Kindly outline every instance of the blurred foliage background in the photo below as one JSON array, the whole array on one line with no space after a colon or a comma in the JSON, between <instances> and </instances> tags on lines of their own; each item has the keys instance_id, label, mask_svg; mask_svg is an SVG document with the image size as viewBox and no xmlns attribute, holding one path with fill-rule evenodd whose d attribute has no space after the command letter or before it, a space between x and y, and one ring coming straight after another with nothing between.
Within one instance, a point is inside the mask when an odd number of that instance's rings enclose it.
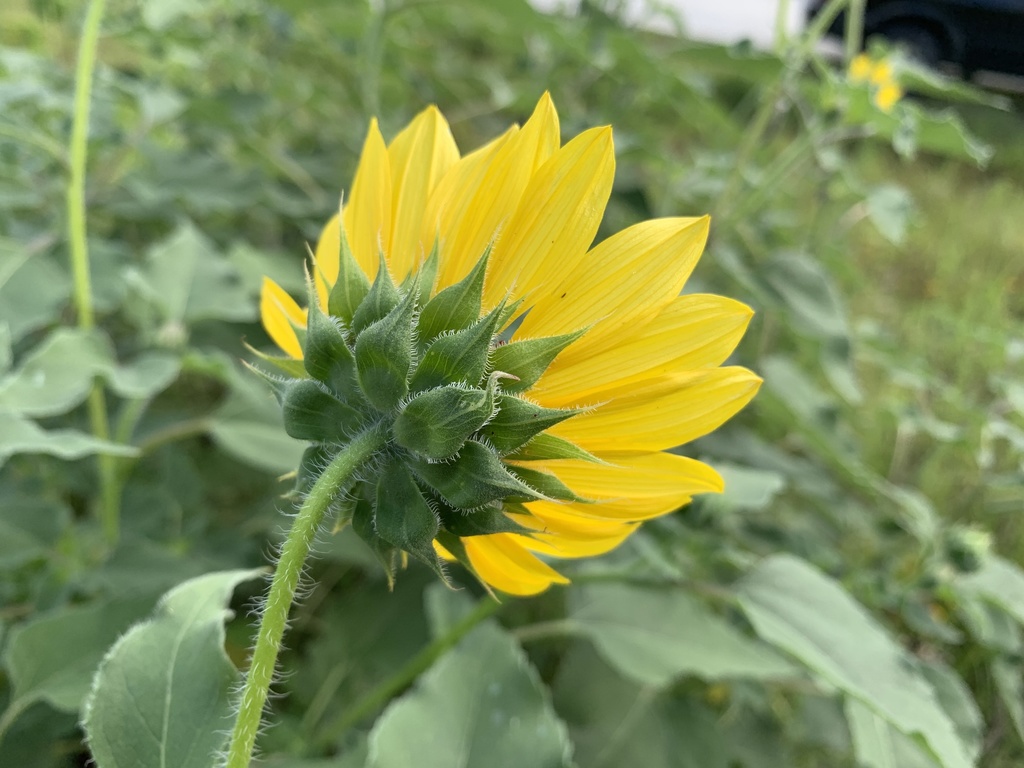
<instances>
[{"instance_id":1,"label":"blurred foliage background","mask_svg":"<svg viewBox=\"0 0 1024 768\"><path fill-rule=\"evenodd\" d=\"M427 103L439 105L464 151L525 117L543 90L552 91L566 137L594 124L614 123L619 167L601 237L646 217L712 212L712 240L687 291L716 291L747 301L758 313L737 358L767 381L754 405L718 433L682 449L721 469L728 490L650 524L605 559L569 564L572 587L503 604L495 619L470 614L477 585L448 594L413 564L391 594L371 554L344 531L319 541L307 598L296 610L273 722L262 743L268 766L295 766L440 766L868 766L1015 766L1024 761L1024 682L1022 678L1024 451L1024 141L1012 101L944 80L887 51L910 96L886 114L808 39L782 41L774 54L710 45L627 27L613 2L585 2L577 14L542 15L520 0L339 2L324 0L112 0L105 15L92 97L86 196L93 290L99 328L76 327L65 214L75 63L85 8L69 0L7 0L0 19L0 766L84 766L89 757L78 723L94 671L110 644L174 585L208 571L262 566L280 534L288 480L303 447L285 436L274 399L240 364L247 344L270 350L257 318L258 284L265 273L301 297L304 254L351 178L368 120L376 114L388 138ZM226 651L243 665L252 625L246 607L262 586L251 580L235 593ZM120 523L101 526L98 455L110 457ZM104 438L91 431L85 403L98 377L112 425Z\"/></svg>"}]
</instances>

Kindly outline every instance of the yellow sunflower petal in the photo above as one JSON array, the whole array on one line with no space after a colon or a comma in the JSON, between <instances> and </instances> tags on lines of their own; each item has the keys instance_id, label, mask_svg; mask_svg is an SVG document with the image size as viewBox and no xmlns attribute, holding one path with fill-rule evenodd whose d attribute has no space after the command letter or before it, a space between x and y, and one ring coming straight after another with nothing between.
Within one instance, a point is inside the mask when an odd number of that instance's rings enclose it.
<instances>
[{"instance_id":1,"label":"yellow sunflower petal","mask_svg":"<svg viewBox=\"0 0 1024 768\"><path fill-rule=\"evenodd\" d=\"M293 358L303 359L303 351L294 327L305 327L306 322L305 313L288 294L275 282L268 277L264 277L261 290L260 310L262 323L268 334L281 350Z\"/></svg>"},{"instance_id":2,"label":"yellow sunflower petal","mask_svg":"<svg viewBox=\"0 0 1024 768\"><path fill-rule=\"evenodd\" d=\"M320 307L326 311L330 291L337 279L340 267L340 215L336 213L328 221L321 231L314 253L314 261L316 272L315 281Z\"/></svg>"},{"instance_id":3,"label":"yellow sunflower petal","mask_svg":"<svg viewBox=\"0 0 1024 768\"><path fill-rule=\"evenodd\" d=\"M678 295L698 260L708 235L709 218L658 219L637 224L610 237L587 253L576 271L544 296L537 296L533 307L517 333L524 338L562 334L593 325L585 336L562 353L566 359L585 356L617 339L617 334L627 333L656 316Z\"/></svg>"},{"instance_id":4,"label":"yellow sunflower petal","mask_svg":"<svg viewBox=\"0 0 1024 768\"><path fill-rule=\"evenodd\" d=\"M459 153L447 122L436 107L432 106L422 112L394 138L388 149L392 183L392 219L388 253L389 263L395 279L401 281L420 263L433 243L433 237L428 241L421 240L423 214L431 193L444 175L459 158Z\"/></svg>"},{"instance_id":5,"label":"yellow sunflower petal","mask_svg":"<svg viewBox=\"0 0 1024 768\"><path fill-rule=\"evenodd\" d=\"M531 595L544 591L553 583L569 583L566 578L542 562L520 545L512 534L492 534L461 539L467 555L475 571L485 582L506 593L520 595Z\"/></svg>"},{"instance_id":6,"label":"yellow sunflower petal","mask_svg":"<svg viewBox=\"0 0 1024 768\"><path fill-rule=\"evenodd\" d=\"M392 203L391 180L388 153L376 119L372 119L364 144L350 194L346 197L342 220L355 259L370 278L375 277L379 263L379 252L382 247L387 255Z\"/></svg>"},{"instance_id":7,"label":"yellow sunflower petal","mask_svg":"<svg viewBox=\"0 0 1024 768\"><path fill-rule=\"evenodd\" d=\"M708 369L698 375L678 376L678 386L671 386L673 377L662 377L649 392L643 391L643 382L635 385L632 393L624 394L592 411L575 416L551 429L551 433L569 440L589 451L614 450L658 451L683 444L714 430L742 408L756 393L762 380L746 369L738 367Z\"/></svg>"},{"instance_id":8,"label":"yellow sunflower petal","mask_svg":"<svg viewBox=\"0 0 1024 768\"><path fill-rule=\"evenodd\" d=\"M542 98L527 123L505 142L488 158L478 183L455 190L447 204L451 218L443 219L440 235L444 246L439 285L451 284L462 278L478 260L487 246L499 236L516 210L534 170L534 165L551 147L553 135L557 136L558 128L557 116L549 98Z\"/></svg>"},{"instance_id":9,"label":"yellow sunflower petal","mask_svg":"<svg viewBox=\"0 0 1024 768\"><path fill-rule=\"evenodd\" d=\"M608 465L576 460L560 460L532 462L530 466L550 471L580 496L596 502L592 504L574 503L555 505L549 502L534 502L527 506L532 510L536 507L540 515L553 516L561 509L563 514L614 519L642 519L671 511L686 503L693 494L722 492L724 485L721 476L710 466L694 459L667 453L624 453L612 450L599 455Z\"/></svg>"},{"instance_id":10,"label":"yellow sunflower petal","mask_svg":"<svg viewBox=\"0 0 1024 768\"><path fill-rule=\"evenodd\" d=\"M600 392L611 387L623 388L639 381L671 372L707 368L719 365L729 356L741 339L753 313L749 307L731 299L712 295L695 294L677 297L651 322L641 327L636 335L585 357L557 358L529 393L544 406L557 407L586 400L601 401Z\"/></svg>"},{"instance_id":11,"label":"yellow sunflower petal","mask_svg":"<svg viewBox=\"0 0 1024 768\"><path fill-rule=\"evenodd\" d=\"M561 513L543 515L531 505L530 515L508 514L511 518L525 527L533 529L536 533L530 536L520 536L518 540L527 549L551 556L564 558L587 557L605 553L618 546L638 527L638 523L599 520Z\"/></svg>"},{"instance_id":12,"label":"yellow sunflower petal","mask_svg":"<svg viewBox=\"0 0 1024 768\"><path fill-rule=\"evenodd\" d=\"M579 135L556 153L530 180L516 211L504 228L493 252L485 290L485 304L492 307L515 285L519 295L529 292L532 287L558 284L573 272L592 243L611 192L615 163L611 128L591 129Z\"/></svg>"},{"instance_id":13,"label":"yellow sunflower petal","mask_svg":"<svg viewBox=\"0 0 1024 768\"><path fill-rule=\"evenodd\" d=\"M432 543L434 549L441 558L449 562L454 562L457 558L435 539Z\"/></svg>"},{"instance_id":14,"label":"yellow sunflower petal","mask_svg":"<svg viewBox=\"0 0 1024 768\"><path fill-rule=\"evenodd\" d=\"M482 147L464 156L454 164L442 178L430 196L423 218L423 229L420 236L421 242L433 244L434 239L438 238L443 257L439 266L437 290L459 281L465 272L459 272L449 245L455 246L459 224L465 212L465 207L472 200L497 152L519 132L518 126L512 126L503 134Z\"/></svg>"}]
</instances>

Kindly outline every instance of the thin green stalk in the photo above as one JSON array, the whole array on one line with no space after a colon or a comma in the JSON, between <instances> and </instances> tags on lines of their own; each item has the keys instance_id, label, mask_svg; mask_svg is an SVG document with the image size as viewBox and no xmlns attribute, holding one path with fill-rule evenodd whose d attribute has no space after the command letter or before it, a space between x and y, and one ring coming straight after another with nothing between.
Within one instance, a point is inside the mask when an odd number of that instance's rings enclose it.
<instances>
[{"instance_id":1,"label":"thin green stalk","mask_svg":"<svg viewBox=\"0 0 1024 768\"><path fill-rule=\"evenodd\" d=\"M90 103L97 45L106 0L90 0L82 34L77 64L73 119L69 151L69 180L67 194L67 213L70 257L74 290L74 300L80 328L88 330L95 327L86 228L85 183ZM99 517L108 545L114 547L119 537L119 495L117 491L117 465L115 457L99 453L97 458L100 486ZM96 379L87 401L91 429L96 438L109 441L110 431L102 383Z\"/></svg>"},{"instance_id":2,"label":"thin green stalk","mask_svg":"<svg viewBox=\"0 0 1024 768\"><path fill-rule=\"evenodd\" d=\"M774 42L776 51L780 56L784 52L788 35L787 31L790 6L790 0L778 0L778 4L775 21Z\"/></svg>"},{"instance_id":3,"label":"thin green stalk","mask_svg":"<svg viewBox=\"0 0 1024 768\"><path fill-rule=\"evenodd\" d=\"M721 217L727 217L742 183L744 171L762 140L778 107L778 102L785 92L786 83L791 74L800 71L831 24L851 0L830 0L815 17L797 44L793 46L787 58L787 65L765 93L756 112L742 138L736 154L735 161L716 206L716 214Z\"/></svg>"},{"instance_id":4,"label":"thin green stalk","mask_svg":"<svg viewBox=\"0 0 1024 768\"><path fill-rule=\"evenodd\" d=\"M379 428L371 428L353 439L325 469L308 494L292 525L281 552L263 610L255 646L246 678L226 760L225 768L248 768L250 763L288 617L304 564L315 536L328 510L340 491L348 486L355 472L364 465L386 441Z\"/></svg>"},{"instance_id":5,"label":"thin green stalk","mask_svg":"<svg viewBox=\"0 0 1024 768\"><path fill-rule=\"evenodd\" d=\"M845 45L845 62L847 66L863 47L864 25L864 20L866 0L849 0L849 5L846 14L846 21L844 33Z\"/></svg>"},{"instance_id":6,"label":"thin green stalk","mask_svg":"<svg viewBox=\"0 0 1024 768\"><path fill-rule=\"evenodd\" d=\"M340 716L321 731L316 740L318 745L326 746L334 742L350 728L385 705L388 701L407 687L421 674L431 667L435 661L452 648L479 623L495 613L503 605L489 596L481 599L471 612L453 626L443 635L424 648L393 675L384 681L351 707L342 712Z\"/></svg>"}]
</instances>

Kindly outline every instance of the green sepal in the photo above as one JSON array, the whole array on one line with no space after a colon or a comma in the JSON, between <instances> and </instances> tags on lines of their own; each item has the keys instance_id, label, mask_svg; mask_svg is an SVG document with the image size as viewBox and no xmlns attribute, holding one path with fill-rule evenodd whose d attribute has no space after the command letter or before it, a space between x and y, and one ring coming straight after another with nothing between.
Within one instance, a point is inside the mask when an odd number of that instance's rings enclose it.
<instances>
[{"instance_id":1,"label":"green sepal","mask_svg":"<svg viewBox=\"0 0 1024 768\"><path fill-rule=\"evenodd\" d=\"M351 523L353 531L364 541L383 567L389 584L389 588L393 588L399 553L399 550L390 545L377 533L374 522L374 505L368 499L360 497L356 501L352 511Z\"/></svg>"},{"instance_id":2,"label":"green sepal","mask_svg":"<svg viewBox=\"0 0 1024 768\"><path fill-rule=\"evenodd\" d=\"M346 341L339 319L325 315L319 307L315 293L311 287L309 308L307 315L307 331L304 352L304 366L309 375L325 384L348 403L358 404L363 401L356 377L356 369L354 356Z\"/></svg>"},{"instance_id":3,"label":"green sepal","mask_svg":"<svg viewBox=\"0 0 1024 768\"><path fill-rule=\"evenodd\" d=\"M487 439L499 454L506 455L522 447L541 432L575 415L579 411L568 409L548 409L512 395L502 394L498 399L498 412L494 417L481 431L481 436ZM514 386L519 382L512 380L507 388Z\"/></svg>"},{"instance_id":4,"label":"green sepal","mask_svg":"<svg viewBox=\"0 0 1024 768\"><path fill-rule=\"evenodd\" d=\"M579 496L554 475L550 473L523 467L516 466L508 468L511 473L519 478L531 488L549 498L564 501L586 502L590 504L592 500ZM527 502L533 500L532 498L524 498L508 497L511 502Z\"/></svg>"},{"instance_id":5,"label":"green sepal","mask_svg":"<svg viewBox=\"0 0 1024 768\"><path fill-rule=\"evenodd\" d=\"M448 384L461 383L474 386L480 382L486 369L493 335L499 320L503 304L468 328L441 336L428 347L410 383L411 391L420 391Z\"/></svg>"},{"instance_id":6,"label":"green sepal","mask_svg":"<svg viewBox=\"0 0 1024 768\"><path fill-rule=\"evenodd\" d=\"M511 496L535 500L543 497L509 472L505 466L490 449L478 442L471 440L466 442L459 454L451 460L443 463L432 463L415 458L410 461L411 468L420 480L434 490L448 505L460 509L476 509Z\"/></svg>"},{"instance_id":7,"label":"green sepal","mask_svg":"<svg viewBox=\"0 0 1024 768\"><path fill-rule=\"evenodd\" d=\"M420 316L419 325L420 337L425 343L445 332L466 329L480 318L485 274L491 250L490 244L471 271L460 281L444 289L426 303Z\"/></svg>"},{"instance_id":8,"label":"green sepal","mask_svg":"<svg viewBox=\"0 0 1024 768\"><path fill-rule=\"evenodd\" d=\"M318 442L344 442L358 427L362 420L359 412L339 400L320 383L311 379L304 379L287 383L282 402L285 431L293 438Z\"/></svg>"},{"instance_id":9,"label":"green sepal","mask_svg":"<svg viewBox=\"0 0 1024 768\"><path fill-rule=\"evenodd\" d=\"M279 403L283 404L285 395L291 382L305 380L304 376L298 379L281 377L267 372L256 366L242 360L243 365L253 373L260 377L270 387Z\"/></svg>"},{"instance_id":10,"label":"green sepal","mask_svg":"<svg viewBox=\"0 0 1024 768\"><path fill-rule=\"evenodd\" d=\"M359 334L356 341L355 357L358 380L363 394L370 404L382 412L396 407L409 391L409 375L413 360L413 327L418 291L415 283L399 304L384 317L368 327Z\"/></svg>"},{"instance_id":11,"label":"green sepal","mask_svg":"<svg viewBox=\"0 0 1024 768\"><path fill-rule=\"evenodd\" d=\"M295 480L295 491L300 494L307 494L319 477L325 467L329 464L334 452L326 446L320 445L310 445L304 452L300 461Z\"/></svg>"},{"instance_id":12,"label":"green sepal","mask_svg":"<svg viewBox=\"0 0 1024 768\"><path fill-rule=\"evenodd\" d=\"M244 344L248 351L261 361L275 367L283 372L288 376L292 378L305 378L307 374L304 366L303 361L288 357L281 357L269 355L253 347L247 343Z\"/></svg>"},{"instance_id":13,"label":"green sepal","mask_svg":"<svg viewBox=\"0 0 1024 768\"><path fill-rule=\"evenodd\" d=\"M499 533L511 533L530 534L534 531L519 524L505 514L503 506L493 505L470 511L458 510L444 504L438 504L442 528L452 534L459 537L466 537Z\"/></svg>"},{"instance_id":14,"label":"green sepal","mask_svg":"<svg viewBox=\"0 0 1024 768\"><path fill-rule=\"evenodd\" d=\"M527 443L504 457L507 459L521 461L575 459L597 463L606 464L605 462L571 442L562 438L546 433L542 433L537 435Z\"/></svg>"},{"instance_id":15,"label":"green sepal","mask_svg":"<svg viewBox=\"0 0 1024 768\"><path fill-rule=\"evenodd\" d=\"M386 542L418 559L426 564L447 583L447 579L432 543L439 529L438 517L423 496L407 467L398 459L391 459L380 468L377 482L374 524L378 536Z\"/></svg>"},{"instance_id":16,"label":"green sepal","mask_svg":"<svg viewBox=\"0 0 1024 768\"><path fill-rule=\"evenodd\" d=\"M421 294L421 299L428 299L432 296L437 277L439 265L439 243L437 238L435 238L434 244L430 252L417 273ZM411 273L405 282L410 282L413 277Z\"/></svg>"},{"instance_id":17,"label":"green sepal","mask_svg":"<svg viewBox=\"0 0 1024 768\"><path fill-rule=\"evenodd\" d=\"M537 381L557 355L564 349L585 334L585 329L571 333L557 336L515 341L499 346L493 351L492 366L495 370L501 370L516 376L520 381L513 382L506 387L511 392L521 392L527 390Z\"/></svg>"},{"instance_id":18,"label":"green sepal","mask_svg":"<svg viewBox=\"0 0 1024 768\"><path fill-rule=\"evenodd\" d=\"M337 279L330 292L328 300L328 310L331 315L341 319L344 323L351 325L358 307L362 305L370 290L370 282L352 254L343 224L339 221L340 237L339 270Z\"/></svg>"},{"instance_id":19,"label":"green sepal","mask_svg":"<svg viewBox=\"0 0 1024 768\"><path fill-rule=\"evenodd\" d=\"M401 296L390 276L383 253L379 257L379 265L376 277L362 301L354 311L349 325L351 330L357 337L362 331L391 313L401 300ZM335 314L332 308L331 315Z\"/></svg>"},{"instance_id":20,"label":"green sepal","mask_svg":"<svg viewBox=\"0 0 1024 768\"><path fill-rule=\"evenodd\" d=\"M495 387L479 389L455 385L447 385L416 394L402 409L392 427L394 438L397 443L420 457L428 459L445 459L455 454L475 432L481 428L494 415Z\"/></svg>"}]
</instances>

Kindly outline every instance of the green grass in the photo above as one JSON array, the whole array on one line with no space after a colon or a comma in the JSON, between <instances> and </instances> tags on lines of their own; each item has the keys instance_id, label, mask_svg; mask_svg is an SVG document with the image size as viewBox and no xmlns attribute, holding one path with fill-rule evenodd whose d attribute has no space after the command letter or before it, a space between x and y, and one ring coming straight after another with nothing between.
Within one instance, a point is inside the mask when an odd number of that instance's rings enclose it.
<instances>
[{"instance_id":1,"label":"green grass","mask_svg":"<svg viewBox=\"0 0 1024 768\"><path fill-rule=\"evenodd\" d=\"M983 520L995 528L1007 553L1021 553L1021 527L1008 515L992 520L992 513L1019 511L1023 495L986 486L991 475L980 467L977 458L985 428L993 416L1006 411L995 377L1021 375L1021 367L1007 357L1011 341L1024 339L1024 178L1019 171L1023 144L1013 139L1023 126L1019 116L1000 114L975 123L982 134L994 139L993 125L999 125L1003 138L991 168L982 171L964 163L924 157L914 162L901 162L883 147L865 145L855 156L857 170L868 182L895 180L911 193L919 210L904 243L896 246L885 241L866 221L854 227L846 270L840 270L855 319L875 318L893 361L920 371L920 381L892 375L889 367L861 356L867 398L860 410L867 457L894 481L920 488L951 519ZM960 437L946 436L942 428L928 432L928 423L914 427L920 416L932 416L962 430ZM997 454L993 470L1013 472L1012 456Z\"/></svg>"}]
</instances>

